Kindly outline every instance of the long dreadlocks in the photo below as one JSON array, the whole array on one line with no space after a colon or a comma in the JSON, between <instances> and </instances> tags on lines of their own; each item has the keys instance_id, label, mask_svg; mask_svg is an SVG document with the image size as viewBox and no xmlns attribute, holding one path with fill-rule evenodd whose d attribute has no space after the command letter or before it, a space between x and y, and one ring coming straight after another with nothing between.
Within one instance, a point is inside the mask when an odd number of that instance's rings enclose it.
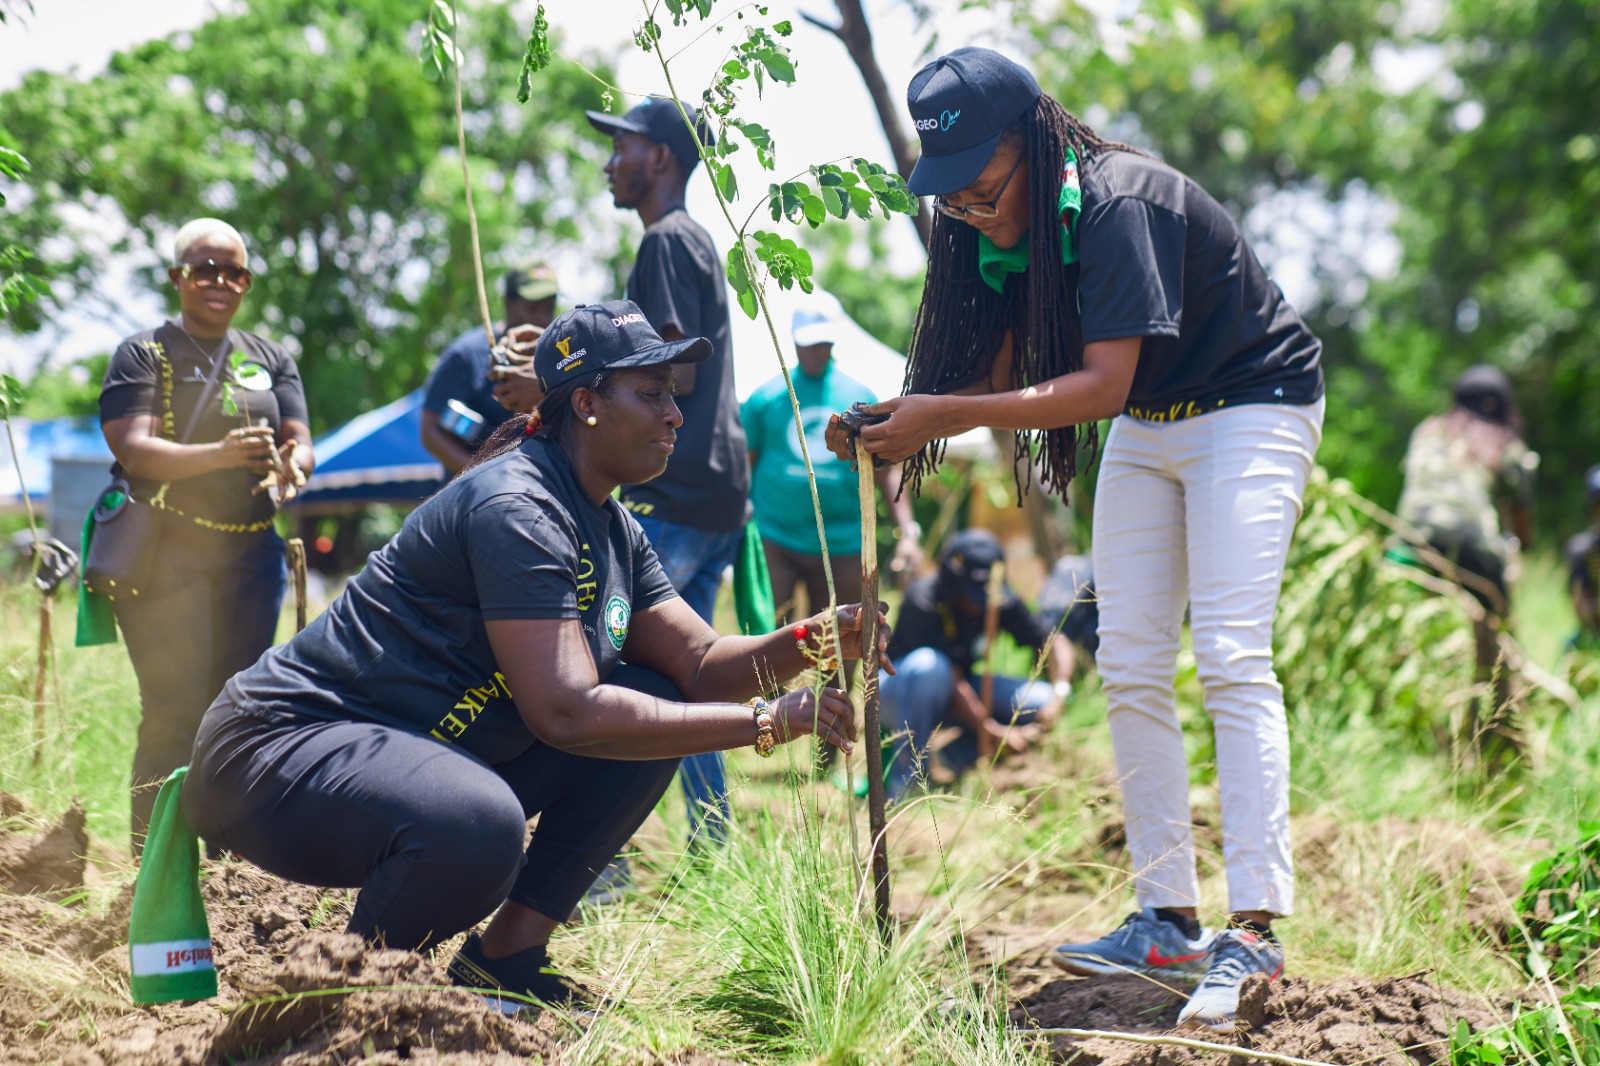
<instances>
[{"instance_id":1,"label":"long dreadlocks","mask_svg":"<svg viewBox=\"0 0 1600 1066\"><path fill-rule=\"evenodd\" d=\"M1019 389L1082 369L1082 324L1077 302L1079 264L1063 264L1058 217L1062 162L1070 145L1082 166L1092 155L1109 150L1138 151L1122 144L1106 141L1048 95L1041 95L1031 110L1004 132L1000 143L1020 147L1029 163L1030 244L1028 270L1007 280L1003 293L995 293L978 274L978 231L966 223L934 213L926 285L913 330L903 391L909 393L947 393L987 378L1007 333L1012 334L1014 354L1008 388ZM1020 500L1031 484L1035 443L1042 477L1054 491L1063 493L1071 479L1094 461L1099 449L1098 425L1017 432L1013 474ZM910 458L904 467L913 492L920 491L922 478L934 472L943 458L946 442L938 439Z\"/></svg>"}]
</instances>

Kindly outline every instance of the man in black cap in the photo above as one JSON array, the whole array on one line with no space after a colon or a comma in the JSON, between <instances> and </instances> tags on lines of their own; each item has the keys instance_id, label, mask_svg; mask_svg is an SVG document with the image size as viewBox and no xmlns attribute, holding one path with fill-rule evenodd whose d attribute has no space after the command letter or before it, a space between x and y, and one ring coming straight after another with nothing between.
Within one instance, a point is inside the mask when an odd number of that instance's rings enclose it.
<instances>
[{"instance_id":1,"label":"man in black cap","mask_svg":"<svg viewBox=\"0 0 1600 1066\"><path fill-rule=\"evenodd\" d=\"M1042 622L1007 585L1002 586L998 623L1018 644L1035 650L1050 649L1049 683L996 675L992 709L986 713L981 696L982 681L973 671L984 654L985 613L991 569L1004 558L998 538L985 529L967 529L952 536L941 551L937 573L917 579L907 589L895 623L888 653L897 673L880 678L883 720L895 734L895 753L886 786L891 799L903 793L922 775L931 736L940 725L954 726L960 734L939 753L944 766L956 774L1004 749L1023 751L1042 727L1054 718L1070 688L1073 654L1070 642Z\"/></svg>"},{"instance_id":2,"label":"man in black cap","mask_svg":"<svg viewBox=\"0 0 1600 1066\"><path fill-rule=\"evenodd\" d=\"M459 335L442 354L425 385L420 435L423 444L453 475L466 466L481 443L513 413L532 411L542 396L531 374L516 374L499 381L492 376L490 346L481 325ZM505 317L495 328L497 337L518 326L545 327L553 320L558 289L555 272L543 262L531 261L509 270L503 286Z\"/></svg>"},{"instance_id":3,"label":"man in black cap","mask_svg":"<svg viewBox=\"0 0 1600 1066\"><path fill-rule=\"evenodd\" d=\"M640 307L651 325L668 341L699 335L710 339L714 354L702 363L677 370L677 400L683 416L677 448L664 474L645 484L621 486L621 499L649 537L671 582L689 606L710 623L722 574L736 559L749 513L749 472L747 448L734 389L730 328L722 256L707 232L686 214L686 182L700 159L699 144L713 145L713 133L694 109L665 98L651 98L620 117L587 111L591 125L612 138L613 151L605 166L615 206L637 212L646 229L626 287L626 296ZM683 779L693 835L707 806L727 819L725 776L720 752L683 760ZM721 837L721 820L713 818L707 828L713 838Z\"/></svg>"}]
</instances>

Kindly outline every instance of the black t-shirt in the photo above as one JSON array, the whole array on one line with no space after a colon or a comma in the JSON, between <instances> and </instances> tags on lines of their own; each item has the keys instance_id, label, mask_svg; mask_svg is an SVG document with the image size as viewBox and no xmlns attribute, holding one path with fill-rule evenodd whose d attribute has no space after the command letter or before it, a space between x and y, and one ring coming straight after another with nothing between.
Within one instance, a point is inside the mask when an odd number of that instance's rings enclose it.
<instances>
[{"instance_id":1,"label":"black t-shirt","mask_svg":"<svg viewBox=\"0 0 1600 1066\"><path fill-rule=\"evenodd\" d=\"M448 401L455 400L479 414L483 420L481 426L465 443L475 449L498 427L515 414L496 401L490 376L490 346L482 328L477 328L461 334L444 351L427 379L423 403L424 410L443 415Z\"/></svg>"},{"instance_id":2,"label":"black t-shirt","mask_svg":"<svg viewBox=\"0 0 1600 1066\"><path fill-rule=\"evenodd\" d=\"M1588 595L1596 595L1600 585L1600 529L1590 529L1572 537L1565 546L1565 553L1569 574L1569 587L1575 585Z\"/></svg>"},{"instance_id":3,"label":"black t-shirt","mask_svg":"<svg viewBox=\"0 0 1600 1066\"><path fill-rule=\"evenodd\" d=\"M965 673L985 654L983 614L968 615L940 594L938 574L918 578L907 588L893 626L889 651L890 659L896 661L918 648L930 647L942 653ZM1039 651L1050 638L1052 634L1008 587L999 612L999 628L1008 633L1020 644Z\"/></svg>"},{"instance_id":4,"label":"black t-shirt","mask_svg":"<svg viewBox=\"0 0 1600 1066\"><path fill-rule=\"evenodd\" d=\"M734 387L730 327L722 258L707 232L679 208L670 211L647 229L625 291L659 332L675 325L686 337L706 337L712 343L713 356L698 364L694 391L677 399L683 418L673 455L662 475L644 484L622 486L622 497L629 510L674 524L715 531L740 529L748 519L749 470L747 448Z\"/></svg>"},{"instance_id":5,"label":"black t-shirt","mask_svg":"<svg viewBox=\"0 0 1600 1066\"><path fill-rule=\"evenodd\" d=\"M375 722L450 742L492 764L515 758L536 741L519 716L489 643L484 621L498 619L579 619L602 682L621 659L631 615L676 596L638 523L611 497L597 507L584 493L560 445L544 438L531 438L518 447L460 475L409 515L398 535L374 555L329 609L289 643L274 649L229 682L224 695L240 706L268 713L280 708L311 717Z\"/></svg>"},{"instance_id":6,"label":"black t-shirt","mask_svg":"<svg viewBox=\"0 0 1600 1066\"><path fill-rule=\"evenodd\" d=\"M120 343L108 365L99 401L101 423L132 416L164 414L162 362L170 369L170 419L163 419L159 435L172 441L182 437L213 368L216 341L205 351L172 320L156 329L135 334ZM225 362L218 384L187 441L193 445L218 441L234 428L263 420L276 432L286 420L309 422L303 387L295 361L283 347L244 330L230 329L222 340ZM164 501L168 507L211 528L222 527L226 533L266 527L276 510L269 493L252 494L261 477L245 468L231 468L171 482ZM160 482L129 478L135 497L148 498L159 489Z\"/></svg>"},{"instance_id":7,"label":"black t-shirt","mask_svg":"<svg viewBox=\"0 0 1600 1066\"><path fill-rule=\"evenodd\" d=\"M1098 651L1098 603L1094 589L1092 562L1085 556L1063 556L1054 566L1039 596L1038 618L1040 625L1053 632L1060 626L1060 633L1092 657Z\"/></svg>"},{"instance_id":8,"label":"black t-shirt","mask_svg":"<svg viewBox=\"0 0 1600 1066\"><path fill-rule=\"evenodd\" d=\"M1076 228L1080 267L1079 298L1085 343L1136 336L1144 338L1125 412L1148 421L1169 421L1245 403L1309 404L1322 396L1321 342L1310 332L1261 265L1229 213L1193 181L1159 161L1128 152L1110 151L1091 157L1082 168L1083 209Z\"/></svg>"}]
</instances>

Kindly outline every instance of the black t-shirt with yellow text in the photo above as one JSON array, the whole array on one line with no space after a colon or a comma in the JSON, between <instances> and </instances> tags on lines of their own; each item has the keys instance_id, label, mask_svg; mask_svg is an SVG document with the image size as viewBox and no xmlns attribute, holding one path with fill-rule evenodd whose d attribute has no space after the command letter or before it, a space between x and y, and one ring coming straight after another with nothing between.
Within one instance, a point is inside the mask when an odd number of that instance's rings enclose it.
<instances>
[{"instance_id":1,"label":"black t-shirt with yellow text","mask_svg":"<svg viewBox=\"0 0 1600 1066\"><path fill-rule=\"evenodd\" d=\"M228 682L222 698L261 715L283 710L304 717L375 722L434 737L492 764L514 759L537 741L519 715L489 642L485 622L498 619L579 619L602 683L621 660L631 616L676 596L638 523L611 497L598 506L585 495L564 451L554 441L534 436L515 449L464 472L413 512L395 537L371 557L336 601L303 632Z\"/></svg>"},{"instance_id":2,"label":"black t-shirt with yellow text","mask_svg":"<svg viewBox=\"0 0 1600 1066\"><path fill-rule=\"evenodd\" d=\"M156 329L135 334L119 344L108 365L99 399L100 423L149 414L161 419L160 436L174 441L182 438L213 369L217 341L198 343L171 320ZM282 346L244 330L230 329L221 342L223 363L219 382L187 441L191 445L218 441L234 428L264 422L276 432L285 420L309 422L303 387L295 360ZM163 500L168 508L212 526L235 532L269 525L276 509L268 492L254 493L261 476L243 467L215 471L171 483ZM160 482L129 478L135 498L148 499L159 489Z\"/></svg>"}]
</instances>

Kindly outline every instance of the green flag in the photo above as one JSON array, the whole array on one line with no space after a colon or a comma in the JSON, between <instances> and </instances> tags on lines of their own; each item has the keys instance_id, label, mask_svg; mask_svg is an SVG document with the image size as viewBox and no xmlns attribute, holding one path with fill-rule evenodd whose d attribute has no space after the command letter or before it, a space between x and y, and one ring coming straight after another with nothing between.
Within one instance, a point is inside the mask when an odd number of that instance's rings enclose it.
<instances>
[{"instance_id":1,"label":"green flag","mask_svg":"<svg viewBox=\"0 0 1600 1066\"><path fill-rule=\"evenodd\" d=\"M178 799L188 767L179 767L162 784L151 819L136 884L129 926L132 999L138 1005L216 997L218 985L208 924L199 887L199 839L183 817Z\"/></svg>"}]
</instances>

